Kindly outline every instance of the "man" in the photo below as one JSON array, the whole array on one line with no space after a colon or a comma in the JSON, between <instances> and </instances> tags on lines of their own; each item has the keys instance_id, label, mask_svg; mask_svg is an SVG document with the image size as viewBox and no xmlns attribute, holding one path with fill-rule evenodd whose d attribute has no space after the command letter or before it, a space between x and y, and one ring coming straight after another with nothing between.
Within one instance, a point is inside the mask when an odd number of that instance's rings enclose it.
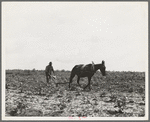
<instances>
[{"instance_id":1,"label":"man","mask_svg":"<svg viewBox=\"0 0 150 122\"><path fill-rule=\"evenodd\" d=\"M47 65L45 69L46 79L47 83L49 83L49 79L51 79L51 75L52 71L54 75L55 74L54 71L52 64L52 62L50 62L48 66Z\"/></svg>"}]
</instances>

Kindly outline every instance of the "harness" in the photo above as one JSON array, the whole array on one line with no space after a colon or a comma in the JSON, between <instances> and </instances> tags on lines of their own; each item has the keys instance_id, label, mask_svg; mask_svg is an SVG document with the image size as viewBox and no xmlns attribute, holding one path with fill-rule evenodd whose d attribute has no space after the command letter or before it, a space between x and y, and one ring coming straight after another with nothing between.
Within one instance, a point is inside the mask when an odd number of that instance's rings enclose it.
<instances>
[{"instance_id":1,"label":"harness","mask_svg":"<svg viewBox=\"0 0 150 122\"><path fill-rule=\"evenodd\" d=\"M91 67L92 71L95 71L94 62L92 60L92 66Z\"/></svg>"},{"instance_id":2,"label":"harness","mask_svg":"<svg viewBox=\"0 0 150 122\"><path fill-rule=\"evenodd\" d=\"M83 65L81 68L81 70L85 68L84 67L87 65Z\"/></svg>"},{"instance_id":3,"label":"harness","mask_svg":"<svg viewBox=\"0 0 150 122\"><path fill-rule=\"evenodd\" d=\"M81 67L81 71L84 72L85 70L86 72L91 72L92 71L92 72L95 72L94 63L92 61L91 68L89 69L87 65L84 65ZM91 70L91 71L88 70ZM87 66L87 67L86 67ZM87 71L86 70L87 70Z\"/></svg>"}]
</instances>

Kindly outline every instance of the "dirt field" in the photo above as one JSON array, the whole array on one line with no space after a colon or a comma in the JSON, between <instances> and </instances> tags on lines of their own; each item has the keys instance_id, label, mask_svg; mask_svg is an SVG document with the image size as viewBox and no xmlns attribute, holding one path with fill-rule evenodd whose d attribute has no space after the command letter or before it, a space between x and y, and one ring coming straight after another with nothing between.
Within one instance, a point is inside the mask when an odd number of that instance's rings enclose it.
<instances>
[{"instance_id":1,"label":"dirt field","mask_svg":"<svg viewBox=\"0 0 150 122\"><path fill-rule=\"evenodd\" d=\"M59 117L141 117L145 116L145 72L107 72L107 76L103 77L99 71L92 77L91 83L91 87L93 89L89 92L88 87L84 92L83 88L82 88L77 85L76 79L75 77L71 86L71 91L68 87L69 78L70 74L70 71L56 71L57 78L47 85L46 82L44 71L30 70L6 70L6 78L5 103L6 111L5 116L36 116ZM88 83L87 78L81 78L80 81L81 86L84 87ZM61 83L56 87L55 82Z\"/></svg>"}]
</instances>

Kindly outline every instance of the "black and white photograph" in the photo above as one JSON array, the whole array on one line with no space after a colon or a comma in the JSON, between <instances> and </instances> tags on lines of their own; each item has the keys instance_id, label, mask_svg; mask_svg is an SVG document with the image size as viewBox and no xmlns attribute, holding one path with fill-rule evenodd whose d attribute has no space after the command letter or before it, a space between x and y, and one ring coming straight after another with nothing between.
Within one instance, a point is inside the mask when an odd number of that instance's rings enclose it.
<instances>
[{"instance_id":1,"label":"black and white photograph","mask_svg":"<svg viewBox=\"0 0 150 122\"><path fill-rule=\"evenodd\" d=\"M2 36L2 80L1 84L2 94L2 120L87 120L148 120L149 99L148 84L148 2L144 1L119 1L115 2L89 1L10 1L3 1L1 4L1 16L2 24L1 28Z\"/></svg>"}]
</instances>

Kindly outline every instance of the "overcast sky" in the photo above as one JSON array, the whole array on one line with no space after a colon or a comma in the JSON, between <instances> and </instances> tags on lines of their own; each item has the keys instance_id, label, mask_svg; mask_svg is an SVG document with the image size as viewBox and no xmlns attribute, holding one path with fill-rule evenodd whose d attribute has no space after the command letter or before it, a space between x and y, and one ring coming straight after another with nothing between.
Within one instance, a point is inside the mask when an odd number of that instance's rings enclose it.
<instances>
[{"instance_id":1,"label":"overcast sky","mask_svg":"<svg viewBox=\"0 0 150 122\"><path fill-rule=\"evenodd\" d=\"M92 60L95 64L100 63L104 60L106 65L106 69L110 71L145 71L146 63L148 40L148 2L2 2L2 41L5 45L4 44L5 62L5 69L45 69L45 67L51 60L53 63L54 69L60 69L71 70L75 64L89 64Z\"/></svg>"}]
</instances>

